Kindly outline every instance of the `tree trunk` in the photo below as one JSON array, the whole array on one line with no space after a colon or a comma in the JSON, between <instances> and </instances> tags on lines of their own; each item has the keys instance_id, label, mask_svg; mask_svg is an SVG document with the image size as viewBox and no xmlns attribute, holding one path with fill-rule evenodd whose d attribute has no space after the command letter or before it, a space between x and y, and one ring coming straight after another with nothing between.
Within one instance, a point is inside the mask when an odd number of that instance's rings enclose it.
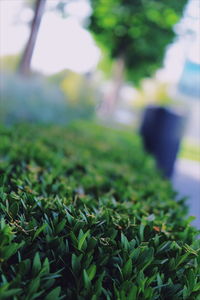
<instances>
[{"instance_id":1,"label":"tree trunk","mask_svg":"<svg viewBox=\"0 0 200 300\"><path fill-rule=\"evenodd\" d=\"M100 114L104 115L109 115L113 113L116 107L116 106L120 99L120 94L121 88L123 84L124 78L124 70L125 66L124 57L122 56L120 56L116 61L113 68L113 76L112 85L111 89L106 96L103 104L100 110Z\"/></svg>"},{"instance_id":2,"label":"tree trunk","mask_svg":"<svg viewBox=\"0 0 200 300\"><path fill-rule=\"evenodd\" d=\"M30 69L31 61L35 45L39 29L41 21L44 11L46 0L36 0L35 10L34 17L32 22L30 36L23 54L22 57L19 67L19 73L21 73L23 75L29 75L30 73Z\"/></svg>"}]
</instances>

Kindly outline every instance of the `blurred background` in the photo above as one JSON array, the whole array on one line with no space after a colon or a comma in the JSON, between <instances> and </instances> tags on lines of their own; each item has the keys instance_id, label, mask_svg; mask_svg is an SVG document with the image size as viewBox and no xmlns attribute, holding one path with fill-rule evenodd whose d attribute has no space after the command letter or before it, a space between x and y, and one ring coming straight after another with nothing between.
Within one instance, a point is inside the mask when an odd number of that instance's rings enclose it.
<instances>
[{"instance_id":1,"label":"blurred background","mask_svg":"<svg viewBox=\"0 0 200 300\"><path fill-rule=\"evenodd\" d=\"M167 1L141 0L126 1L117 0L0 0L0 120L5 124L10 125L17 122L30 122L66 124L78 118L89 119L96 119L112 126L122 126L130 130L137 130L141 133L146 149L154 155L158 165L171 180L181 195L189 196L190 214L197 216L195 223L200 228L200 63L200 0ZM170 170L166 170L166 165L172 164ZM151 117L147 112L151 107ZM156 148L162 139L162 145ZM151 133L145 128L152 128ZM160 120L160 114L165 115ZM158 127L162 128L158 134ZM160 158L160 151L164 156Z\"/></svg>"}]
</instances>

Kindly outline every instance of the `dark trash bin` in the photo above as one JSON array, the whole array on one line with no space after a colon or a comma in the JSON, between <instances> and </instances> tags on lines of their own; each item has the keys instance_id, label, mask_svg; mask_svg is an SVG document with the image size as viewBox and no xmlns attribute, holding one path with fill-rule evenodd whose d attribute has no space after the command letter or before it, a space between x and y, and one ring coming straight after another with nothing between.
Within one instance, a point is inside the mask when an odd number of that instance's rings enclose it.
<instances>
[{"instance_id":1,"label":"dark trash bin","mask_svg":"<svg viewBox=\"0 0 200 300\"><path fill-rule=\"evenodd\" d=\"M185 118L181 115L167 108L154 106L148 106L145 110L141 126L140 131L146 151L150 153L155 157L158 168L162 171L165 176L170 177L173 172L174 165L179 148L181 139L183 132Z\"/></svg>"}]
</instances>

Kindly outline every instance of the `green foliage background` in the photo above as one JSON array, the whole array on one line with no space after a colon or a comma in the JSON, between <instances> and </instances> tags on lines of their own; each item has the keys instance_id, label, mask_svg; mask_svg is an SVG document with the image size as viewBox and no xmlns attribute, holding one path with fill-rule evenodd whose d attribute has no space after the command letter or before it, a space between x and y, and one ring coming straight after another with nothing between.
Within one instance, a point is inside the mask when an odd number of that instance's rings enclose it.
<instances>
[{"instance_id":1,"label":"green foliage background","mask_svg":"<svg viewBox=\"0 0 200 300\"><path fill-rule=\"evenodd\" d=\"M113 130L91 123L79 122L67 127L20 125L9 128L0 127L1 142L0 147L0 211L1 215L0 228L0 299L24 300L41 299L49 300L64 299L78 300L115 299L119 300L150 299L185 299L196 300L200 299L200 243L195 238L197 232L190 224L191 219L186 219L186 211L183 201L175 201L176 195L168 181L163 179L155 169L153 160L144 153L138 136L119 130Z\"/></svg>"},{"instance_id":2,"label":"green foliage background","mask_svg":"<svg viewBox=\"0 0 200 300\"><path fill-rule=\"evenodd\" d=\"M121 56L124 57L125 62L129 79L137 81L139 79L143 77L149 76L157 69L161 66L163 59L166 46L172 42L175 35L173 31L173 27L179 20L182 14L185 5L187 1L159 0L161 1L153 0L92 0L91 3L93 11L89 28L94 34L98 42L102 43L108 50L111 57L116 58Z\"/></svg>"}]
</instances>

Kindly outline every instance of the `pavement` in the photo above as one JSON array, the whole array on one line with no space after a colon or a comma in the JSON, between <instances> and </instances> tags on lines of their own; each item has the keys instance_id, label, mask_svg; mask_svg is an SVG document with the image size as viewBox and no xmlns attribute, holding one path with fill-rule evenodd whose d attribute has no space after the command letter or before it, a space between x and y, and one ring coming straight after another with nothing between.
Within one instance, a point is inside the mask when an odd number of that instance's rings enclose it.
<instances>
[{"instance_id":1,"label":"pavement","mask_svg":"<svg viewBox=\"0 0 200 300\"><path fill-rule=\"evenodd\" d=\"M172 178L172 182L174 186L175 190L177 190L178 191L180 196L184 196L188 197L187 202L187 203L189 207L189 214L190 216L194 216L197 218L191 223L195 226L199 229L200 229L200 162L193 161L185 159L178 159L175 166L175 171L173 176Z\"/></svg>"}]
</instances>

